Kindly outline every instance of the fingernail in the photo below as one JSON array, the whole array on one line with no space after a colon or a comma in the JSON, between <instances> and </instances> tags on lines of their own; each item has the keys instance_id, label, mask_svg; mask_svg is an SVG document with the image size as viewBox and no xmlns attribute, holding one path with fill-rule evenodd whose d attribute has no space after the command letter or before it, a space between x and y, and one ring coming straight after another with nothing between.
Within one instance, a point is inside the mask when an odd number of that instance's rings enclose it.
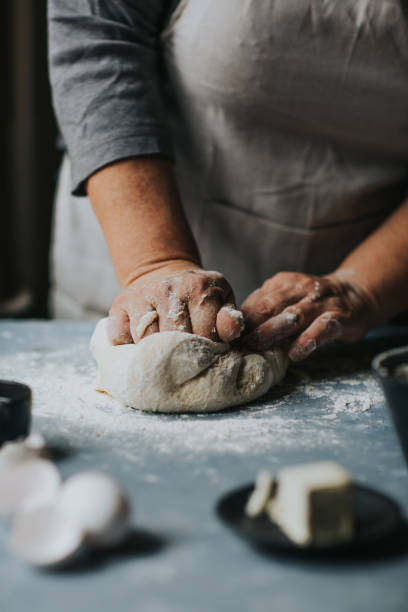
<instances>
[{"instance_id":1,"label":"fingernail","mask_svg":"<svg viewBox=\"0 0 408 612\"><path fill-rule=\"evenodd\" d=\"M302 345L298 345L293 346L289 353L289 358L293 361L299 361L304 359L310 355L317 347L316 340L312 339Z\"/></svg>"},{"instance_id":2,"label":"fingernail","mask_svg":"<svg viewBox=\"0 0 408 612\"><path fill-rule=\"evenodd\" d=\"M239 328L241 334L245 327L244 314L239 310L235 308L233 304L227 304L222 307L222 310L226 311L233 319Z\"/></svg>"},{"instance_id":3,"label":"fingernail","mask_svg":"<svg viewBox=\"0 0 408 612\"><path fill-rule=\"evenodd\" d=\"M283 321L284 321L289 325L297 323L299 319L299 315L295 314L297 313L290 312L286 312L281 315Z\"/></svg>"},{"instance_id":4,"label":"fingernail","mask_svg":"<svg viewBox=\"0 0 408 612\"><path fill-rule=\"evenodd\" d=\"M333 340L337 338L341 337L343 329L341 323L337 319L333 318L328 318L326 328L323 335L323 341L329 340ZM324 316L322 314L322 319Z\"/></svg>"}]
</instances>

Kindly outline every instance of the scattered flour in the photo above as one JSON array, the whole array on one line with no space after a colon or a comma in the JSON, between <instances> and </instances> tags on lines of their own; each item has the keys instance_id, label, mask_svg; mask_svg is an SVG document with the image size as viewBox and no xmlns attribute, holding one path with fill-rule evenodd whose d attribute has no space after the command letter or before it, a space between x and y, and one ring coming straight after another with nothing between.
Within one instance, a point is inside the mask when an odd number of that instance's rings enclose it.
<instances>
[{"instance_id":1,"label":"scattered flour","mask_svg":"<svg viewBox=\"0 0 408 612\"><path fill-rule=\"evenodd\" d=\"M276 457L285 449L328 449L339 445L339 419L350 418L356 427L364 427L368 419L373 420L370 411L382 406L384 401L378 385L368 372L320 377L303 365L304 376L294 370L283 384L247 408L240 408L218 414L172 416L144 413L123 407L108 396L94 392L93 385L96 369L85 338L78 343L56 349L54 345L43 350L23 350L21 343L13 343L13 353L0 351L0 378L23 381L33 388L33 414L36 428L42 431L47 438L63 439L63 443L84 449L91 439L93 444L109 444L123 458L144 465L146 445L155 452L171 457L175 453L184 452L186 457L201 453L246 455L268 454ZM158 476L146 474L146 480L153 483ZM379 411L375 416L381 420L383 412Z\"/></svg>"}]
</instances>

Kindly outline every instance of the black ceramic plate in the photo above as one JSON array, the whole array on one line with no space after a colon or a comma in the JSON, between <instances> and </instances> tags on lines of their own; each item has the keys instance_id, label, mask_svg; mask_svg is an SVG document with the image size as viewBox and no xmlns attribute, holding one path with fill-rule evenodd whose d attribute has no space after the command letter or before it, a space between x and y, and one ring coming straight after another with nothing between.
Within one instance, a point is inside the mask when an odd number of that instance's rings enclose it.
<instances>
[{"instance_id":1,"label":"black ceramic plate","mask_svg":"<svg viewBox=\"0 0 408 612\"><path fill-rule=\"evenodd\" d=\"M355 533L353 538L350 542L326 546L316 546L300 547L293 542L265 515L255 518L250 518L245 515L245 506L253 487L252 483L229 492L218 501L216 508L218 516L241 536L249 540L254 544L284 552L294 552L326 554L338 553L365 549L396 532L401 523L402 518L400 510L396 503L384 495L372 489L357 484L353 485L355 515Z\"/></svg>"}]
</instances>

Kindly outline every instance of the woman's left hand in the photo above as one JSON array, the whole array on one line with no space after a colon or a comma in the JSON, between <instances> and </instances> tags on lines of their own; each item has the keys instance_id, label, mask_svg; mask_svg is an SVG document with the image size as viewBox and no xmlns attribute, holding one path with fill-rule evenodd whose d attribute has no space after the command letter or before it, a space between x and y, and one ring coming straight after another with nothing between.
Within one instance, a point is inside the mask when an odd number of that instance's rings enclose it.
<instances>
[{"instance_id":1,"label":"woman's left hand","mask_svg":"<svg viewBox=\"0 0 408 612\"><path fill-rule=\"evenodd\" d=\"M358 340L377 322L377 308L374 300L346 274L342 270L326 276L313 276L300 273L281 272L266 281L261 288L255 291L246 299L241 308L246 322L246 334L242 339L249 348L256 350L266 350L282 340L290 340L289 358L294 361L303 360L319 346L328 341L340 338L346 342Z\"/></svg>"}]
</instances>

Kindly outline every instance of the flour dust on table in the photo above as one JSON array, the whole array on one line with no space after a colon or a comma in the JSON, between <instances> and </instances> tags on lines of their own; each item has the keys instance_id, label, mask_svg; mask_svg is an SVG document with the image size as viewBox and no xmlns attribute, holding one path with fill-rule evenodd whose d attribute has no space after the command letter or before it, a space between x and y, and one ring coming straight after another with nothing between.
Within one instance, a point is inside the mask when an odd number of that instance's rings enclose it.
<instances>
[{"instance_id":1,"label":"flour dust on table","mask_svg":"<svg viewBox=\"0 0 408 612\"><path fill-rule=\"evenodd\" d=\"M97 325L91 340L91 349L98 366L99 376L95 389L106 393L128 406L141 410L166 413L211 412L247 403L258 398L283 379L289 360L280 349L257 353L249 353L231 348L227 343L218 343L193 334L178 332L161 332L142 339L139 343L114 346L110 343L107 332L107 319L102 319Z\"/></svg>"}]
</instances>

